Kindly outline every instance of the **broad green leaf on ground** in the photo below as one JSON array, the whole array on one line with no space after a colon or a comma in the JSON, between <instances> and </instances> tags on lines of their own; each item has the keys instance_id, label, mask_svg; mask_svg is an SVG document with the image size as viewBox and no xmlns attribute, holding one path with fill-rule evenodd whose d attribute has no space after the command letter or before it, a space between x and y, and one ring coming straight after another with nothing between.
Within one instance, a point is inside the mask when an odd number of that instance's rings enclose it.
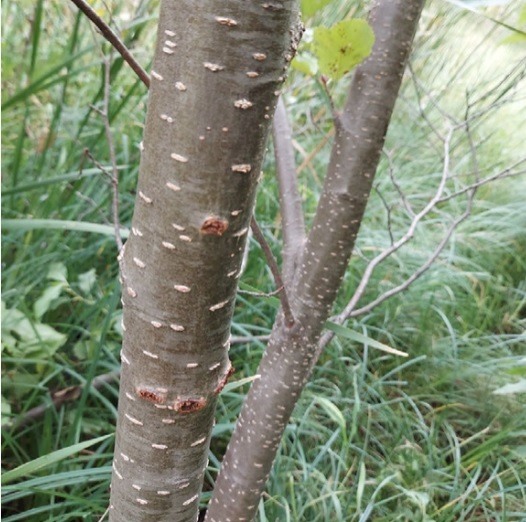
<instances>
[{"instance_id":1,"label":"broad green leaf on ground","mask_svg":"<svg viewBox=\"0 0 526 522\"><path fill-rule=\"evenodd\" d=\"M364 60L371 52L375 39L373 30L365 20L357 19L351 19L340 22L329 28L323 27L314 28L314 40L313 44L314 52L317 57L320 72L332 79L339 79Z\"/></svg>"},{"instance_id":2,"label":"broad green leaf on ground","mask_svg":"<svg viewBox=\"0 0 526 522\"><path fill-rule=\"evenodd\" d=\"M105 440L114 434L109 434L103 436L76 444L53 452L23 464L14 469L7 472L2 475L2 486L35 472L38 470L61 461L87 448Z\"/></svg>"},{"instance_id":3,"label":"broad green leaf on ground","mask_svg":"<svg viewBox=\"0 0 526 522\"><path fill-rule=\"evenodd\" d=\"M305 19L309 18L324 7L329 4L331 0L301 0L301 13Z\"/></svg>"},{"instance_id":4,"label":"broad green leaf on ground","mask_svg":"<svg viewBox=\"0 0 526 522\"><path fill-rule=\"evenodd\" d=\"M67 336L57 331L50 326L39 322L30 320L24 313L16 309L8 309L2 306L2 348L8 350L11 355L21 357L46 358L54 354L57 349L65 343Z\"/></svg>"},{"instance_id":5,"label":"broad green leaf on ground","mask_svg":"<svg viewBox=\"0 0 526 522\"><path fill-rule=\"evenodd\" d=\"M67 267L63 263L57 262L51 264L48 271L47 278L51 280L63 283L68 285L67 276L68 272L67 271Z\"/></svg>"},{"instance_id":6,"label":"broad green leaf on ground","mask_svg":"<svg viewBox=\"0 0 526 522\"><path fill-rule=\"evenodd\" d=\"M40 320L46 312L50 309L52 304L60 295L65 285L61 284L54 283L46 288L38 299L34 302L33 309L35 317Z\"/></svg>"},{"instance_id":7,"label":"broad green leaf on ground","mask_svg":"<svg viewBox=\"0 0 526 522\"><path fill-rule=\"evenodd\" d=\"M36 319L40 320L43 316L52 306L54 302L58 299L64 288L68 286L67 275L67 268L63 263L57 262L51 264L48 271L47 279L55 282L44 290L40 297L34 302L33 308Z\"/></svg>"},{"instance_id":8,"label":"broad green leaf on ground","mask_svg":"<svg viewBox=\"0 0 526 522\"><path fill-rule=\"evenodd\" d=\"M96 270L93 268L88 271L83 273L78 276L78 285L80 290L85 294L89 294L95 285L97 278Z\"/></svg>"}]
</instances>

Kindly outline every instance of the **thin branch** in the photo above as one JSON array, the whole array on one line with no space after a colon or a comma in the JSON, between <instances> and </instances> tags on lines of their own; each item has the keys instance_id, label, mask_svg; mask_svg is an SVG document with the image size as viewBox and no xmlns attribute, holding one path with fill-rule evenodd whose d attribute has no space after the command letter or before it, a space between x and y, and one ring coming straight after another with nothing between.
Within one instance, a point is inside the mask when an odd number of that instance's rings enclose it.
<instances>
[{"instance_id":1,"label":"thin branch","mask_svg":"<svg viewBox=\"0 0 526 522\"><path fill-rule=\"evenodd\" d=\"M390 206L380 190L379 185L377 184L373 186L373 187L380 199L383 205L386 210L387 226L388 232L390 239L391 245L395 244L394 243L394 239L392 229L392 207Z\"/></svg>"},{"instance_id":2,"label":"thin branch","mask_svg":"<svg viewBox=\"0 0 526 522\"><path fill-rule=\"evenodd\" d=\"M230 341L230 345L249 343L253 341L261 341L259 342L267 341L270 339L270 335L260 335L258 336L233 336Z\"/></svg>"},{"instance_id":3,"label":"thin branch","mask_svg":"<svg viewBox=\"0 0 526 522\"><path fill-rule=\"evenodd\" d=\"M276 286L280 290L279 294L282 307L286 322L289 327L293 325L295 321L291 310L286 290L277 263L265 238L257 222L252 216L250 225L256 239L260 245L264 253L270 269L273 275Z\"/></svg>"},{"instance_id":4,"label":"thin branch","mask_svg":"<svg viewBox=\"0 0 526 522\"><path fill-rule=\"evenodd\" d=\"M282 219L283 239L283 269L284 279L289 283L292 279L298 254L300 253L305 239L305 226L301 198L298 190L296 168L292 138L292 133L285 105L282 97L279 98L273 121L273 136L276 171L279 187L279 199Z\"/></svg>"},{"instance_id":5,"label":"thin branch","mask_svg":"<svg viewBox=\"0 0 526 522\"><path fill-rule=\"evenodd\" d=\"M321 74L319 81L326 96L331 110L331 114L333 119L333 123L335 127L341 125L341 118L339 113L336 109L333 98L330 91L328 87L328 78Z\"/></svg>"},{"instance_id":6,"label":"thin branch","mask_svg":"<svg viewBox=\"0 0 526 522\"><path fill-rule=\"evenodd\" d=\"M102 522L105 519L109 512L110 508L110 506L108 506L104 513L102 515L99 519L98 522Z\"/></svg>"},{"instance_id":7,"label":"thin branch","mask_svg":"<svg viewBox=\"0 0 526 522\"><path fill-rule=\"evenodd\" d=\"M247 295L257 297L272 297L278 295L283 289L283 287L280 287L275 290L271 292L266 293L264 292L256 292L238 289L238 294Z\"/></svg>"},{"instance_id":8,"label":"thin branch","mask_svg":"<svg viewBox=\"0 0 526 522\"><path fill-rule=\"evenodd\" d=\"M417 214L414 217L407 231L401 238L370 261L364 272L361 280L353 296L343 311L337 317L339 321L343 321L351 315L357 304L363 295L368 285L374 270L383 260L390 256L408 242L414 235L417 226L422 219L433 210L442 196L449 173L449 147L454 128L451 127L444 141L444 165L441 179L435 194L425 207Z\"/></svg>"},{"instance_id":9,"label":"thin branch","mask_svg":"<svg viewBox=\"0 0 526 522\"><path fill-rule=\"evenodd\" d=\"M361 308L355 309L348 314L348 317L355 317L368 312L382 303L389 298L405 290L431 267L445 247L453 233L460 224L468 218L471 213L471 205L467 205L470 207L450 225L447 230L445 235L442 239L426 262L408 278L403 283L385 292L374 300Z\"/></svg>"},{"instance_id":10,"label":"thin branch","mask_svg":"<svg viewBox=\"0 0 526 522\"><path fill-rule=\"evenodd\" d=\"M104 79L104 89L103 110L102 117L104 122L105 132L109 150L110 160L112 168L112 174L111 178L112 184L112 205L113 223L115 231L115 239L119 252L123 249L123 244L120 233L119 202L119 193L118 188L119 180L114 143L109 118L110 84L110 73L111 69L110 64L111 59L107 57L104 60L104 68L105 72Z\"/></svg>"},{"instance_id":11,"label":"thin branch","mask_svg":"<svg viewBox=\"0 0 526 522\"><path fill-rule=\"evenodd\" d=\"M362 315L369 312L390 298L408 289L410 285L424 274L435 262L446 246L455 230L471 215L474 199L478 188L496 180L522 174L526 171L511 172L514 168L525 162L526 158L523 158L511 166L491 176L481 179L476 175L477 181L452 194L435 199L435 207L440 203L448 201L458 196L468 193L467 206L466 210L448 227L444 236L428 259L412 274L404 282L385 292L366 305L360 308L355 308L357 301L353 298L353 306L348 305L344 311L331 319L335 323L342 324L348 319ZM319 341L319 354L335 335L329 331L324 334ZM384 259L396 251L391 247L371 261L366 270L380 257ZM478 166L478 162L474 161L475 170ZM476 151L473 147L471 152L475 155ZM368 271L369 278L372 271ZM413 219L411 226L415 223Z\"/></svg>"},{"instance_id":12,"label":"thin branch","mask_svg":"<svg viewBox=\"0 0 526 522\"><path fill-rule=\"evenodd\" d=\"M457 191L452 193L447 196L443 196L437 203L442 203L448 201L468 192L473 189L475 189L494 181L507 178L525 174L526 170L522 170L515 172L511 172L511 168L512 169L522 163L526 162L526 158L523 158L515 163L514 165L499 172L491 176L482 179Z\"/></svg>"},{"instance_id":13,"label":"thin branch","mask_svg":"<svg viewBox=\"0 0 526 522\"><path fill-rule=\"evenodd\" d=\"M132 69L141 80L147 88L150 84L150 80L149 76L139 63L135 59L129 50L116 33L109 27L105 21L101 19L91 7L83 0L71 0L93 23L99 30L105 39L117 50L124 60Z\"/></svg>"},{"instance_id":14,"label":"thin branch","mask_svg":"<svg viewBox=\"0 0 526 522\"><path fill-rule=\"evenodd\" d=\"M395 177L394 172L394 168L392 160L391 153L383 148L382 152L387 159L388 165L388 173L392 184L399 195L403 205L405 209L409 216L414 217L415 215L411 205L407 199L401 187Z\"/></svg>"},{"instance_id":15,"label":"thin branch","mask_svg":"<svg viewBox=\"0 0 526 522\"><path fill-rule=\"evenodd\" d=\"M311 162L317 155L325 146L330 139L334 137L335 133L334 127L331 127L324 135L319 141L315 147L308 153L301 147L299 143L295 141L293 142L294 146L300 153L304 158L302 162L297 169L297 175L301 174L306 167L309 166L312 173L318 183L321 182L317 175L315 168L312 167Z\"/></svg>"}]
</instances>

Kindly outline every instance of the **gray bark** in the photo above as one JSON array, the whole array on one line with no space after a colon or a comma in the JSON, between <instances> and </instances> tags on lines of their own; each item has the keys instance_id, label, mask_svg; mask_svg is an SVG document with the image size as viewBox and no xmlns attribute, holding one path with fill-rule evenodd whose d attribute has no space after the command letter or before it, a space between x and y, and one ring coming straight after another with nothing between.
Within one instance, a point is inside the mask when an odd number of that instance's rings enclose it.
<instances>
[{"instance_id":1,"label":"gray bark","mask_svg":"<svg viewBox=\"0 0 526 522\"><path fill-rule=\"evenodd\" d=\"M285 427L318 355L317 345L325 322L329 314L350 258L372 185L390 118L396 99L424 0L383 0L377 2L369 18L377 39L371 56L355 71L345 108L336 123L336 134L323 191L313 225L302 253L289 297L295 319L294 327L288 329L280 313L274 326L269 343L258 370L259 378L254 382L243 406L235 431L228 447L207 513L206 522L250 521L254 516Z\"/></svg>"},{"instance_id":2,"label":"gray bark","mask_svg":"<svg viewBox=\"0 0 526 522\"><path fill-rule=\"evenodd\" d=\"M297 262L297 257L303 246L305 238L305 226L301 198L298 190L295 159L292 141L292 133L285 105L281 96L275 111L273 126L273 139L277 177L279 185L279 197L283 236L283 262L282 267L283 279L288 286L292 282Z\"/></svg>"},{"instance_id":3,"label":"gray bark","mask_svg":"<svg viewBox=\"0 0 526 522\"><path fill-rule=\"evenodd\" d=\"M299 38L295 2L249 3L239 0L223 3L212 0L162 0L149 100L132 232L121 256L124 310L121 387L110 504L110 521L186 522L196 520L216 402L216 398L232 370L228 357L230 325L237 285L269 125L279 94L279 89Z\"/></svg>"}]
</instances>

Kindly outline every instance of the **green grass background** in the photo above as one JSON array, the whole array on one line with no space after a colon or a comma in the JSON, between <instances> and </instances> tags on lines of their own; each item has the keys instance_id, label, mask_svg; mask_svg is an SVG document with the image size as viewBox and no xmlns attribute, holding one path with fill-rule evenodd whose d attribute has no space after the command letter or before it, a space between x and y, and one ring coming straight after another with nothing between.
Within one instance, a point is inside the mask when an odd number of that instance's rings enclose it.
<instances>
[{"instance_id":1,"label":"green grass background","mask_svg":"<svg viewBox=\"0 0 526 522\"><path fill-rule=\"evenodd\" d=\"M316 521L526 521L526 407L523 382L526 377L526 176L516 176L480 189L470 220L460 226L433 267L404 293L348 323L347 327L410 354L406 359L386 354L366 345L335 338L323 355L289 423L258 514L260 522ZM107 178L84 155L86 147L103 166L110 164L102 120L94 108L102 108L104 70L101 62L110 49L67 2L35 0L2 1L3 206L2 307L2 470L8 473L29 462L5 484L1 510L6 521L98 521L108 506L112 436L89 446L80 444L114 432L118 392L116 382L96 390L87 386L75 401L19 429L15 424L30 408L50 402L50 393L83 383L118 368L121 337L116 247L111 235L111 190ZM521 161L525 154L526 123L524 42L509 42L511 31L483 17L438 1L427 3L413 55L389 131L377 181L336 309L349 300L368 261L391 243L387 223L395 239L405 232L410 221L391 182L390 168L415 209L420 210L431 196L441 174L444 158L441 139L450 125L474 114L470 136L460 127L452 137L449 194L472 182L476 168L484 178ZM329 103L314 79L293 71L288 81L285 98L291 114L300 187L308 223L313 216L330 150L332 128ZM110 117L120 174L120 218L123 226L130 227L146 101L145 87L116 56L111 71ZM465 209L465 197L439 206L418 230L412 242L376 269L361 305L407 278L441 239L446 226ZM243 379L254 374L265 344L254 339L233 345L230 355L237 373L220 398L203 503L207 498L248 385ZM154 40L157 2L112 0L92 3L122 36L138 60L148 69ZM232 335L252 338L269 333L276 310L274 300L239 293ZM270 143L255 213L276 256L280 257L281 229ZM270 292L274 283L259 246L253 242L242 284ZM332 2L306 25L329 24L365 7L361 3ZM510 24L520 27L520 2L485 12ZM337 107L342 105L349 78L330 86Z\"/></svg>"}]
</instances>

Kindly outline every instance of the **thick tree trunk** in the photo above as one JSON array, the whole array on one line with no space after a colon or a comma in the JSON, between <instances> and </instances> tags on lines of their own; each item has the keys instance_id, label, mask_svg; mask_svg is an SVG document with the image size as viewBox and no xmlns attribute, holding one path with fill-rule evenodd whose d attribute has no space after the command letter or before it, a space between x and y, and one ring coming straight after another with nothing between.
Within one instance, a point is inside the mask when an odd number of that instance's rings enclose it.
<instances>
[{"instance_id":1,"label":"thick tree trunk","mask_svg":"<svg viewBox=\"0 0 526 522\"><path fill-rule=\"evenodd\" d=\"M212 0L162 0L157 39L132 232L121 257L124 308L121 388L110 505L110 521L184 522L196 520L216 402L216 398L232 370L228 357L230 325L237 285L267 133L286 70L296 47L300 30L294 1L249 3L239 0L223 3Z\"/></svg>"},{"instance_id":2,"label":"thick tree trunk","mask_svg":"<svg viewBox=\"0 0 526 522\"><path fill-rule=\"evenodd\" d=\"M376 37L372 55L355 71L345 109L336 124L336 135L323 192L314 222L296 270L293 287L289 295L296 323L293 328L287 328L280 313L258 371L260 378L254 382L246 400L223 462L206 518L207 522L250 521L254 516L285 427L317 357L317 346L323 326L329 314L348 263L369 195L390 119L422 6L423 0L382 0L377 2L369 18Z\"/></svg>"}]
</instances>

